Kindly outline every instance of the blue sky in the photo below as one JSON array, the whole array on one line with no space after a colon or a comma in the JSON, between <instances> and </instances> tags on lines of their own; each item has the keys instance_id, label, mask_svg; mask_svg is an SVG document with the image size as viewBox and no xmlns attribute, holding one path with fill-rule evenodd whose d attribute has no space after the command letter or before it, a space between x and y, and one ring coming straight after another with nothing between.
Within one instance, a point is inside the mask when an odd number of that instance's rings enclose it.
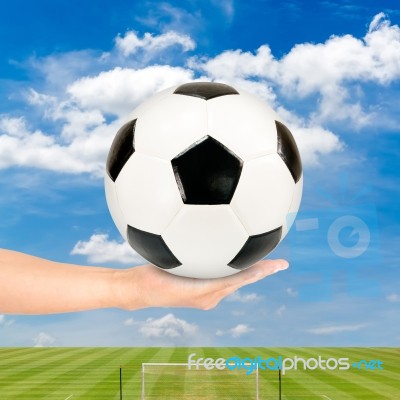
<instances>
[{"instance_id":1,"label":"blue sky","mask_svg":"<svg viewBox=\"0 0 400 400\"><path fill-rule=\"evenodd\" d=\"M400 319L398 203L400 74L400 11L392 1L284 1L280 2L223 0L156 2L115 1L111 2L46 1L28 2L18 0L0 4L0 150L0 246L60 261L124 268L141 261L123 244L110 218L105 201L101 175L111 138L126 114L152 93L175 84L199 77L236 84L260 96L280 112L297 138L304 163L305 189L298 222L272 256L288 258L291 269L240 291L210 312L181 309L151 309L128 313L116 309L54 316L0 316L0 346L63 345L128 345L305 346L313 345L398 346L400 342ZM345 258L346 247L356 251L365 246L358 257ZM332 233L332 225L344 222L337 238Z\"/></svg>"}]
</instances>

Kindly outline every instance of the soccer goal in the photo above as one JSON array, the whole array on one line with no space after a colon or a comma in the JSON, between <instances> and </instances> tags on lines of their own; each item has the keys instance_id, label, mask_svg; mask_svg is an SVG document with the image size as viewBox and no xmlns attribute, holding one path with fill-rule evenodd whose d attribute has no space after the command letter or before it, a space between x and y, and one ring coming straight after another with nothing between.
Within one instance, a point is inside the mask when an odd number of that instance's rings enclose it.
<instances>
[{"instance_id":1,"label":"soccer goal","mask_svg":"<svg viewBox=\"0 0 400 400\"><path fill-rule=\"evenodd\" d=\"M210 365L205 366L204 364L190 365L190 369L188 363L142 363L142 400L179 400L183 399L202 400L231 400L237 398L244 400L259 400L259 374L258 365L255 366L252 373L247 374L245 369L222 369L214 368L210 369Z\"/></svg>"}]
</instances>

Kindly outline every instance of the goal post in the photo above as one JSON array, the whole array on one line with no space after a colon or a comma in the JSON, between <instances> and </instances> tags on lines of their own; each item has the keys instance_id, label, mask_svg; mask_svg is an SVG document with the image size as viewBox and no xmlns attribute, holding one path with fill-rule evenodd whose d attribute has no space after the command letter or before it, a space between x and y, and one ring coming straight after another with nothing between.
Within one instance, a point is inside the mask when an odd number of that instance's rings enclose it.
<instances>
[{"instance_id":1,"label":"goal post","mask_svg":"<svg viewBox=\"0 0 400 400\"><path fill-rule=\"evenodd\" d=\"M230 400L233 398L240 398L244 400L260 400L259 387L259 369L257 364L255 364L251 373L248 373L249 369L243 369L217 368L216 364L212 364L166 363L142 363L141 378L142 378L141 395L141 400L156 400L160 399L167 400L178 400L183 399L200 400ZM250 362L242 365L251 366Z\"/></svg>"}]
</instances>

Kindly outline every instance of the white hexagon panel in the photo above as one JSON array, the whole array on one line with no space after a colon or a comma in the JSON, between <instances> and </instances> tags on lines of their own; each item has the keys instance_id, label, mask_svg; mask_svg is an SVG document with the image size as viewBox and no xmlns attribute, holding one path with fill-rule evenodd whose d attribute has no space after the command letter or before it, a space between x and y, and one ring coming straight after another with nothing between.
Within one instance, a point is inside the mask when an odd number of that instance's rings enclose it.
<instances>
[{"instance_id":1,"label":"white hexagon panel","mask_svg":"<svg viewBox=\"0 0 400 400\"><path fill-rule=\"evenodd\" d=\"M236 255L239 249L242 248L248 238L248 234L232 210L228 205L206 206L184 205L172 222L162 234L165 243L182 265L169 271L174 274L202 278L212 278L230 275L238 271L227 265Z\"/></svg>"},{"instance_id":2,"label":"white hexagon panel","mask_svg":"<svg viewBox=\"0 0 400 400\"><path fill-rule=\"evenodd\" d=\"M115 182L116 193L126 224L151 233L161 233L179 211L183 204L176 182L170 162L154 157L135 152L128 160Z\"/></svg>"},{"instance_id":3,"label":"white hexagon panel","mask_svg":"<svg viewBox=\"0 0 400 400\"><path fill-rule=\"evenodd\" d=\"M208 133L238 155L244 161L257 157L273 153L277 151L277 138L275 121L278 117L276 113L264 102L242 91L240 94L220 97L207 101Z\"/></svg>"},{"instance_id":4,"label":"white hexagon panel","mask_svg":"<svg viewBox=\"0 0 400 400\"><path fill-rule=\"evenodd\" d=\"M172 95L176 87L170 87L155 94L148 99L137 106L127 117L126 122L136 119L140 116L144 115L145 112L149 111L151 112L155 108L157 103L171 95Z\"/></svg>"},{"instance_id":5,"label":"white hexagon panel","mask_svg":"<svg viewBox=\"0 0 400 400\"><path fill-rule=\"evenodd\" d=\"M191 145L206 135L207 122L206 113L206 106L205 102L198 98L174 94L163 98L148 109L138 118L135 133L135 146L137 151L146 154L162 158L166 160L170 160Z\"/></svg>"},{"instance_id":6,"label":"white hexagon panel","mask_svg":"<svg viewBox=\"0 0 400 400\"><path fill-rule=\"evenodd\" d=\"M295 186L293 179L287 167L277 153L265 156L244 163L241 177L232 200L231 205L235 213L241 221L250 235L255 235L270 231L281 226L285 220L291 204Z\"/></svg>"}]
</instances>

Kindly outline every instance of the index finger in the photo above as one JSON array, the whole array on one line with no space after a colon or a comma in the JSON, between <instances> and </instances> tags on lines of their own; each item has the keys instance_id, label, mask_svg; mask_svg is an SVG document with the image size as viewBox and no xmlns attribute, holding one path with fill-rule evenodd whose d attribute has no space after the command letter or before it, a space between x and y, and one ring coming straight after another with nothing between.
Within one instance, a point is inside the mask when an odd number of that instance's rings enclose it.
<instances>
[{"instance_id":1,"label":"index finger","mask_svg":"<svg viewBox=\"0 0 400 400\"><path fill-rule=\"evenodd\" d=\"M289 264L286 260L282 259L278 259L276 260L262 260L258 262L251 267L245 270L231 276L224 278L216 279L212 281L213 286L215 286L215 290L219 290L243 286L248 284L253 283L265 277L288 268Z\"/></svg>"}]
</instances>

